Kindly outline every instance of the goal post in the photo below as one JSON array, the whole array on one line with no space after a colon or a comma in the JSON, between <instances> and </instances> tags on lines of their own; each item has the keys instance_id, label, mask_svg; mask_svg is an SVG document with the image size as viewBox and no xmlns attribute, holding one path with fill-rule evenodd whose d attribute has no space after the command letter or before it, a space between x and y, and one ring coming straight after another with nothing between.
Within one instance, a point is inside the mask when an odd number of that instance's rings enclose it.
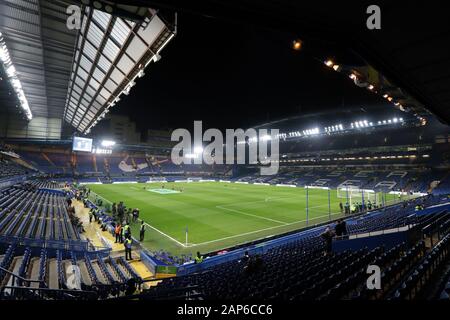
<instances>
[{"instance_id":1,"label":"goal post","mask_svg":"<svg viewBox=\"0 0 450 320\"><path fill-rule=\"evenodd\" d=\"M378 204L380 200L379 198L379 194L372 190L362 189L356 186L342 186L337 188L337 198L343 199L350 204L354 202L360 202L364 201L365 203L369 201L374 204Z\"/></svg>"}]
</instances>

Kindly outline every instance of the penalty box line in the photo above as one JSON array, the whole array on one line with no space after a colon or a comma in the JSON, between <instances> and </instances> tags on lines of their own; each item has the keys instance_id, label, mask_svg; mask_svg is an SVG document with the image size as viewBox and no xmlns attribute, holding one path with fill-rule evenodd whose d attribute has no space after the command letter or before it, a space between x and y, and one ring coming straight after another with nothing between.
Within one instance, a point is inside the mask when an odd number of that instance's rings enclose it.
<instances>
[{"instance_id":1,"label":"penalty box line","mask_svg":"<svg viewBox=\"0 0 450 320\"><path fill-rule=\"evenodd\" d=\"M296 221L295 222L287 223L284 225L280 225L261 229L244 233L227 237L222 238L204 242L196 244L193 244L189 247L195 247L213 243L222 241L230 239L237 238L243 236L265 231L296 224L307 221L306 219L302 220ZM328 214L312 218L308 220L309 221L318 219L330 216L339 215L343 213L338 212L340 213L333 213L330 215Z\"/></svg>"},{"instance_id":2,"label":"penalty box line","mask_svg":"<svg viewBox=\"0 0 450 320\"><path fill-rule=\"evenodd\" d=\"M146 222L144 220L144 225L154 230L164 236L173 241L178 245L184 248L190 247L191 246L195 246L195 244L187 245L187 246L181 242L172 237L158 229L152 226ZM101 196L94 192L96 195L109 202L112 203L111 201L102 196ZM138 221L142 222L143 220L139 218L138 217Z\"/></svg>"}]
</instances>

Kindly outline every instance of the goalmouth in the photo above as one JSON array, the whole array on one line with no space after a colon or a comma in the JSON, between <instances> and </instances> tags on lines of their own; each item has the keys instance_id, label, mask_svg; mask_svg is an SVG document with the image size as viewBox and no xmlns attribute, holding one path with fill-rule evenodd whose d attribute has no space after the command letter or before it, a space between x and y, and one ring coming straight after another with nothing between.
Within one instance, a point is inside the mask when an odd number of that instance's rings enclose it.
<instances>
[{"instance_id":1,"label":"goalmouth","mask_svg":"<svg viewBox=\"0 0 450 320\"><path fill-rule=\"evenodd\" d=\"M362 201L366 202L370 201L370 202L375 204L379 204L380 202L379 194L374 191L375 190L362 189L357 186L351 185L341 186L337 188L337 198L345 199L350 204L354 202L362 202Z\"/></svg>"}]
</instances>

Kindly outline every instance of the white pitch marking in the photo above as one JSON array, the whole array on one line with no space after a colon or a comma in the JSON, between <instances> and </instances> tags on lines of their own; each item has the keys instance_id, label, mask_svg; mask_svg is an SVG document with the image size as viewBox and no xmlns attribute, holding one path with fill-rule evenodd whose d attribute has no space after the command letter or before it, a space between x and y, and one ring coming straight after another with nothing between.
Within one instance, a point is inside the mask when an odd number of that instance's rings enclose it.
<instances>
[{"instance_id":1,"label":"white pitch marking","mask_svg":"<svg viewBox=\"0 0 450 320\"><path fill-rule=\"evenodd\" d=\"M233 209L228 208L221 206L216 206L216 208L217 208L234 212L245 215L253 217L270 221L281 224L286 225L289 223L269 218L256 215Z\"/></svg>"},{"instance_id":2,"label":"white pitch marking","mask_svg":"<svg viewBox=\"0 0 450 320\"><path fill-rule=\"evenodd\" d=\"M187 246L174 238L170 236L158 229L152 226L145 222L144 223L145 225L159 233L173 241L179 245L185 248ZM100 196L100 197L109 202L112 203L111 201L105 198ZM141 221L143 220L139 219L137 219ZM97 196L99 195L97 194L96 194Z\"/></svg>"},{"instance_id":3,"label":"white pitch marking","mask_svg":"<svg viewBox=\"0 0 450 320\"><path fill-rule=\"evenodd\" d=\"M290 223L285 224L287 225L282 225L270 227L253 231L236 235L231 236L213 240L193 245L192 247L199 246L212 243L221 241L234 238L243 236L260 232L274 229L282 227L288 225L292 225L308 221L306 220L299 220L301 221L297 221ZM329 217L328 213L327 215L320 216L313 218L309 219L309 221L314 220L325 217ZM338 215L342 213L334 213L330 216Z\"/></svg>"},{"instance_id":4,"label":"white pitch marking","mask_svg":"<svg viewBox=\"0 0 450 320\"><path fill-rule=\"evenodd\" d=\"M144 223L145 225L161 234L173 241L177 243L179 245L183 247L185 247L187 246L174 238L170 236L156 228L152 226L145 222ZM193 243L192 245L194 245Z\"/></svg>"}]
</instances>

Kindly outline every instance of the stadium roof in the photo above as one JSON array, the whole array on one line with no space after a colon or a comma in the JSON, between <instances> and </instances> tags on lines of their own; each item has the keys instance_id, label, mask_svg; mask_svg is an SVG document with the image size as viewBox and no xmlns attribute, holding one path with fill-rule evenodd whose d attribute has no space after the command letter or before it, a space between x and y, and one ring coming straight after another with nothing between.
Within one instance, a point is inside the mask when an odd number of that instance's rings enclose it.
<instances>
[{"instance_id":1,"label":"stadium roof","mask_svg":"<svg viewBox=\"0 0 450 320\"><path fill-rule=\"evenodd\" d=\"M67 29L65 12L68 2L64 1L37 1L5 0L0 3L0 28L6 43L14 66L33 115L37 116L62 118L64 105L69 79L76 33Z\"/></svg>"},{"instance_id":2,"label":"stadium roof","mask_svg":"<svg viewBox=\"0 0 450 320\"><path fill-rule=\"evenodd\" d=\"M86 133L119 99L121 93L128 94L135 78L141 74L149 62L158 60L160 51L175 34L175 26L164 21L155 11L145 7L133 6L118 6L104 2L93 3L96 8L78 4L78 2L65 0L50 1L46 0L5 0L0 3L0 29L17 75L33 116L63 118L78 130ZM72 4L80 5L82 20L80 29L69 30L66 24L68 16L67 9Z\"/></svg>"}]
</instances>

